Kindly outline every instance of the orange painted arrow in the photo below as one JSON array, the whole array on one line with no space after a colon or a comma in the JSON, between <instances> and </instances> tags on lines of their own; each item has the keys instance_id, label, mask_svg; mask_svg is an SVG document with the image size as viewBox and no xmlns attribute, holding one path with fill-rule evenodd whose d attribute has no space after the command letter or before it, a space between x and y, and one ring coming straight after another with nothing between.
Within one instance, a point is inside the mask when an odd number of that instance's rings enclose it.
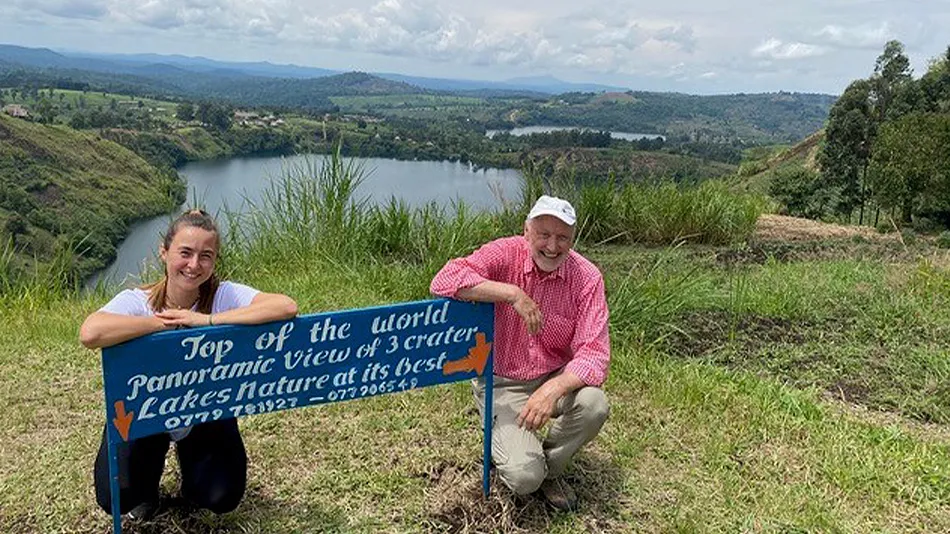
<instances>
[{"instance_id":1,"label":"orange painted arrow","mask_svg":"<svg viewBox=\"0 0 950 534\"><path fill-rule=\"evenodd\" d=\"M486 343L486 337L484 333L476 333L476 345L470 348L467 356L461 359L445 362L443 369L443 374L448 375L456 373L474 371L480 376L483 374L491 349L492 343Z\"/></svg>"},{"instance_id":2,"label":"orange painted arrow","mask_svg":"<svg viewBox=\"0 0 950 534\"><path fill-rule=\"evenodd\" d=\"M113 419L113 422L123 440L128 441L129 430L134 416L134 412L125 413L124 401L120 400L115 402L116 418Z\"/></svg>"}]
</instances>

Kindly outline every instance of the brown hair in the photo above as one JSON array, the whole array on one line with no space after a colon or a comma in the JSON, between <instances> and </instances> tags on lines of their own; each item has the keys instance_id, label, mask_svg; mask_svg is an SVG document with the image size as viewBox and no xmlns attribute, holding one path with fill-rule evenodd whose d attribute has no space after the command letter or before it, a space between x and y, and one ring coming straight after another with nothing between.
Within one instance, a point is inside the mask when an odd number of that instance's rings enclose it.
<instances>
[{"instance_id":1,"label":"brown hair","mask_svg":"<svg viewBox=\"0 0 950 534\"><path fill-rule=\"evenodd\" d=\"M199 209L195 209L184 213L171 222L163 238L162 247L168 251L175 236L181 227L186 226L199 228L215 234L215 248L220 249L220 233L212 217L204 211ZM157 312L164 309L167 295L168 276L166 263L164 276L158 281L141 287L141 289L149 291L149 304L153 311ZM211 277L200 286L197 307L198 312L207 314L211 312L214 295L220 283L216 273L212 273Z\"/></svg>"}]
</instances>

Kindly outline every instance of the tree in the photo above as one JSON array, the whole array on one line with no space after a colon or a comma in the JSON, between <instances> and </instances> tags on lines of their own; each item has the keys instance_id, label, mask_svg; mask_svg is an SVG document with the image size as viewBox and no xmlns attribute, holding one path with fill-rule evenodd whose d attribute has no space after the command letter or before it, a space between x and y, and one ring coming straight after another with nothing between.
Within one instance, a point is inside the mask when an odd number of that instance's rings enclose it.
<instances>
[{"instance_id":1,"label":"tree","mask_svg":"<svg viewBox=\"0 0 950 534\"><path fill-rule=\"evenodd\" d=\"M865 188L866 176L872 145L876 130L876 125L872 115L871 98L872 84L867 80L858 80L851 83L831 108L825 134L825 140L816 158L827 186L837 191L837 205L833 208L837 213L850 217L856 207L862 210L858 221L863 224L863 211L866 193Z\"/></svg>"},{"instance_id":2,"label":"tree","mask_svg":"<svg viewBox=\"0 0 950 534\"><path fill-rule=\"evenodd\" d=\"M18 213L12 213L4 225L5 230L9 235L14 236L25 234L28 229L28 222L25 217Z\"/></svg>"},{"instance_id":3,"label":"tree","mask_svg":"<svg viewBox=\"0 0 950 534\"><path fill-rule=\"evenodd\" d=\"M225 131L230 128L232 121L232 111L229 106L216 104L211 102L202 102L199 105L195 115L198 120L220 131Z\"/></svg>"},{"instance_id":4,"label":"tree","mask_svg":"<svg viewBox=\"0 0 950 534\"><path fill-rule=\"evenodd\" d=\"M83 129L88 126L88 122L85 115L81 112L77 112L72 115L69 121L69 127L76 129Z\"/></svg>"},{"instance_id":5,"label":"tree","mask_svg":"<svg viewBox=\"0 0 950 534\"><path fill-rule=\"evenodd\" d=\"M922 102L920 108L923 111L950 113L950 47L948 47L944 54L931 62L928 71L919 81Z\"/></svg>"},{"instance_id":6,"label":"tree","mask_svg":"<svg viewBox=\"0 0 950 534\"><path fill-rule=\"evenodd\" d=\"M176 110L176 118L183 121L189 121L193 120L195 116L195 112L194 107L191 102L182 102L177 105Z\"/></svg>"},{"instance_id":7,"label":"tree","mask_svg":"<svg viewBox=\"0 0 950 534\"><path fill-rule=\"evenodd\" d=\"M41 123L49 124L52 123L56 115L56 109L50 100L44 97L36 104L35 111Z\"/></svg>"},{"instance_id":8,"label":"tree","mask_svg":"<svg viewBox=\"0 0 950 534\"><path fill-rule=\"evenodd\" d=\"M950 219L950 153L947 149L950 144L950 116L936 113L913 113L886 123L881 128L871 162L869 175L877 201L882 207L899 209L902 223L910 223L915 215L927 214L945 220Z\"/></svg>"},{"instance_id":9,"label":"tree","mask_svg":"<svg viewBox=\"0 0 950 534\"><path fill-rule=\"evenodd\" d=\"M911 110L904 106L895 106L895 102L900 102L899 96L912 81L912 73L909 60L904 51L904 46L898 41L892 40L886 43L883 53L876 59L874 72L870 79L872 91L871 98L875 120L879 124L888 118L894 118Z\"/></svg>"},{"instance_id":10,"label":"tree","mask_svg":"<svg viewBox=\"0 0 950 534\"><path fill-rule=\"evenodd\" d=\"M803 167L795 167L776 171L771 176L769 184L769 194L784 204L789 215L814 219L820 219L827 214L834 205L836 200L834 190L827 187L819 173L813 171Z\"/></svg>"}]
</instances>

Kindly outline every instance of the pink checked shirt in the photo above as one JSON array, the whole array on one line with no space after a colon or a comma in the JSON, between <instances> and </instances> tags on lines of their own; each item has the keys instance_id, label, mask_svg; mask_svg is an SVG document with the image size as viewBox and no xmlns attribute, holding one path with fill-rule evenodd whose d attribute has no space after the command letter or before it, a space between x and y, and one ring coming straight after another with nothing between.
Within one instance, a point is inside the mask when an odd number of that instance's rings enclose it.
<instances>
[{"instance_id":1,"label":"pink checked shirt","mask_svg":"<svg viewBox=\"0 0 950 534\"><path fill-rule=\"evenodd\" d=\"M489 280L517 285L537 303L543 316L542 328L536 335L529 334L523 321L512 305L504 302L495 304L494 373L502 377L520 380L531 380L562 368L578 377L587 385L598 386L605 381L609 359L608 314L602 275L594 265L572 249L567 260L555 271L542 278L534 263L527 240L522 235L495 240L484 245L469 256L449 261L431 282L430 291L438 296L454 297L459 289L472 287Z\"/></svg>"}]
</instances>

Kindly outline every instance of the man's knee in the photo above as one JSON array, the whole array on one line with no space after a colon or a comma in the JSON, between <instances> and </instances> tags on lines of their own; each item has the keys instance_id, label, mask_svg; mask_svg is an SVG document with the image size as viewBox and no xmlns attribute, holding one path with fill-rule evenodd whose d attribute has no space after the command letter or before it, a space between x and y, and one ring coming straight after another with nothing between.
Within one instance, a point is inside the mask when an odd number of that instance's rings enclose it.
<instances>
[{"instance_id":1,"label":"man's knee","mask_svg":"<svg viewBox=\"0 0 950 534\"><path fill-rule=\"evenodd\" d=\"M497 466L498 472L501 479L513 492L519 495L526 495L537 491L543 482L547 474L547 469L546 462L543 456L541 458L515 464L510 463Z\"/></svg>"},{"instance_id":2,"label":"man's knee","mask_svg":"<svg viewBox=\"0 0 950 534\"><path fill-rule=\"evenodd\" d=\"M593 387L585 387L577 391L575 402L579 409L583 420L592 426L601 427L609 416L609 405L605 393L601 388Z\"/></svg>"}]
</instances>

